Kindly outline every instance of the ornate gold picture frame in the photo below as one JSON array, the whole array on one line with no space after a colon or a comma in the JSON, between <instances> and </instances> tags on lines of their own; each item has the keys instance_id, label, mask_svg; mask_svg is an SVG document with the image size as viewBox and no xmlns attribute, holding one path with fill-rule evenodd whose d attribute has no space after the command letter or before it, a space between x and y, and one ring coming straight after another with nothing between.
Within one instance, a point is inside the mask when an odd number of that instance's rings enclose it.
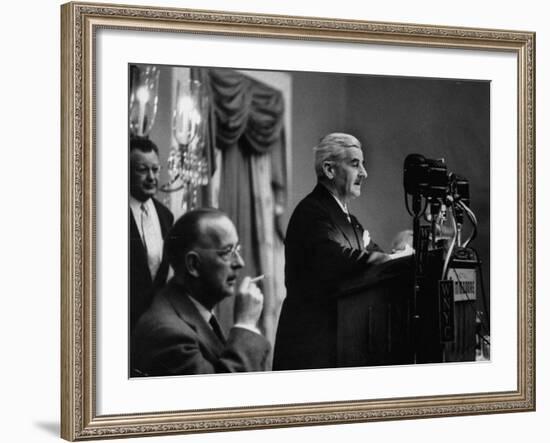
<instances>
[{"instance_id":1,"label":"ornate gold picture frame","mask_svg":"<svg viewBox=\"0 0 550 443\"><path fill-rule=\"evenodd\" d=\"M341 20L99 4L74 2L61 6L62 38L61 44L62 102L61 129L62 151L62 299L61 436L70 441L103 438L204 432L434 417L528 411L535 410L535 34L529 32ZM515 347L515 389L486 389L448 394L410 395L395 395L367 398L349 398L268 404L263 403L232 406L229 399L222 408L215 405L177 410L170 406L137 412L130 409L111 413L98 413L101 392L97 377L98 321L97 310L97 250L113 245L102 244L96 228L97 212L103 202L97 200L95 191L105 172L97 170L97 97L98 79L96 65L98 53L97 36L102 29L130 35L162 35L211 36L222 39L253 38L266 43L275 40L285 42L316 42L340 45L374 46L384 50L404 48L432 51L477 51L488 54L509 54L515 57L517 82L517 109L511 110L517 114L517 177L511 177L517 184L517 245L507 245L517 254L517 288L509 288L516 298L517 342L507 344Z\"/></svg>"}]
</instances>

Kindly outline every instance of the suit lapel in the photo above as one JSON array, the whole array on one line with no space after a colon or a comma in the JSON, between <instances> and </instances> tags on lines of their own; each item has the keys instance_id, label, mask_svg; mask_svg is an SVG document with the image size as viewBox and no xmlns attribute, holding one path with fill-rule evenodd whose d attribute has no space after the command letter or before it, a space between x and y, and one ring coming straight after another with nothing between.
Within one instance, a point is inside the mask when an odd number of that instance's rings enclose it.
<instances>
[{"instance_id":1,"label":"suit lapel","mask_svg":"<svg viewBox=\"0 0 550 443\"><path fill-rule=\"evenodd\" d=\"M137 225L135 220L131 209L129 209L130 229L130 234L131 238L137 238L141 240L137 226Z\"/></svg>"},{"instance_id":2,"label":"suit lapel","mask_svg":"<svg viewBox=\"0 0 550 443\"><path fill-rule=\"evenodd\" d=\"M223 345L212 329L198 311L193 303L177 284L172 281L168 282L169 290L169 300L179 317L191 327L197 334L198 339L211 354L216 358L220 355L223 349Z\"/></svg>"},{"instance_id":3,"label":"suit lapel","mask_svg":"<svg viewBox=\"0 0 550 443\"><path fill-rule=\"evenodd\" d=\"M134 265L139 267L140 269L132 270L135 272L146 273L151 284L153 283L149 268L147 264L148 262L147 254L135 220L131 209L129 209L130 229L130 244L131 252L135 260Z\"/></svg>"},{"instance_id":4,"label":"suit lapel","mask_svg":"<svg viewBox=\"0 0 550 443\"><path fill-rule=\"evenodd\" d=\"M345 214L328 190L322 185L318 184L313 192L317 197L329 211L329 214L334 224L341 232L350 247L356 249L363 249L362 245L354 232L353 226L351 224L348 220ZM352 223L357 221L354 216L351 215Z\"/></svg>"},{"instance_id":5,"label":"suit lapel","mask_svg":"<svg viewBox=\"0 0 550 443\"><path fill-rule=\"evenodd\" d=\"M165 238L168 230L169 230L171 222L168 217L167 217L165 212L165 208L161 207L159 202L154 198L152 198L156 211L159 222L161 228L161 232L163 239Z\"/></svg>"},{"instance_id":6,"label":"suit lapel","mask_svg":"<svg viewBox=\"0 0 550 443\"><path fill-rule=\"evenodd\" d=\"M350 214L352 227L357 244L357 249L365 249L363 243L363 234L364 230L363 228L354 215Z\"/></svg>"}]
</instances>

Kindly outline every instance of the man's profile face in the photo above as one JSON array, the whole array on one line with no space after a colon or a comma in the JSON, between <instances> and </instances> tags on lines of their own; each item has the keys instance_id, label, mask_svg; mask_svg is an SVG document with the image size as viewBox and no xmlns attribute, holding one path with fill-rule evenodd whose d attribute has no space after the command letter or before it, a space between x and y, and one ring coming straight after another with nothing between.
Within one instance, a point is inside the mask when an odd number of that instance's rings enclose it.
<instances>
[{"instance_id":1,"label":"man's profile face","mask_svg":"<svg viewBox=\"0 0 550 443\"><path fill-rule=\"evenodd\" d=\"M235 226L227 217L220 217L218 218L203 220L201 229L203 239L200 243L200 246L196 249L200 256L200 262L199 277L210 298L216 303L227 297L233 296L235 293L239 271L244 266L244 262L240 254L235 249L238 244L238 237Z\"/></svg>"},{"instance_id":2,"label":"man's profile face","mask_svg":"<svg viewBox=\"0 0 550 443\"><path fill-rule=\"evenodd\" d=\"M130 192L132 196L138 200L143 202L156 194L160 170L160 166L158 156L154 151L148 152L144 152L138 149L133 149L130 153Z\"/></svg>"},{"instance_id":3,"label":"man's profile face","mask_svg":"<svg viewBox=\"0 0 550 443\"><path fill-rule=\"evenodd\" d=\"M367 173L364 167L364 163L363 154L360 148L353 147L345 149L342 159L335 162L333 170L334 174L333 182L337 195L341 200L346 201L352 198L359 197L361 193L361 185L363 180L367 178Z\"/></svg>"}]
</instances>

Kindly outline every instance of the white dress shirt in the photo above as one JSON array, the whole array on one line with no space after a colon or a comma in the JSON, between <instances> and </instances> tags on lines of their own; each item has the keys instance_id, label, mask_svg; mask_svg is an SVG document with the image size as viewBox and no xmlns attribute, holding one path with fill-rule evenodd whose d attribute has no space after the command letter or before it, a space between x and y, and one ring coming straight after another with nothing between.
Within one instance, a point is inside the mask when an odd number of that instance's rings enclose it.
<instances>
[{"instance_id":1,"label":"white dress shirt","mask_svg":"<svg viewBox=\"0 0 550 443\"><path fill-rule=\"evenodd\" d=\"M142 241L147 253L148 265L153 281L162 261L163 249L163 241L160 223L155 206L151 198L143 202L136 199L130 195L130 207Z\"/></svg>"}]
</instances>

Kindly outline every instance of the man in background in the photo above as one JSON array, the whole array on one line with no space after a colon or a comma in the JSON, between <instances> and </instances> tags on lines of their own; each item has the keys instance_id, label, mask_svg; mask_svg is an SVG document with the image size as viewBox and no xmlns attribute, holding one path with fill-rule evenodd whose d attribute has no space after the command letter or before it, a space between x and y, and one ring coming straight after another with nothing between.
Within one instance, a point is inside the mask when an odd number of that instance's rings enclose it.
<instances>
[{"instance_id":1,"label":"man in background","mask_svg":"<svg viewBox=\"0 0 550 443\"><path fill-rule=\"evenodd\" d=\"M224 213L216 209L203 208L188 212L179 219L171 230L166 243L167 255L175 275L157 295L148 311L142 316L134 331L132 363L134 374L163 376L170 375L260 371L267 369L267 359L271 346L257 326L263 307L263 295L255 282L259 280L246 277L238 284L239 271L244 266L235 226ZM235 323L226 336L214 316L214 309L221 300L235 296L234 315Z\"/></svg>"},{"instance_id":2,"label":"man in background","mask_svg":"<svg viewBox=\"0 0 550 443\"><path fill-rule=\"evenodd\" d=\"M130 195L129 200L130 212L129 216L130 236L130 331L132 331L138 319L150 305L155 291L161 288L166 282L169 267L163 252L164 239L173 222L173 215L166 207L154 198L158 187L160 168L157 146L150 139L132 138L130 142Z\"/></svg>"},{"instance_id":3,"label":"man in background","mask_svg":"<svg viewBox=\"0 0 550 443\"><path fill-rule=\"evenodd\" d=\"M337 367L337 325L336 294L341 283L374 264L382 263L390 259L372 240L353 214L349 213L349 201L361 195L361 186L367 176L360 142L352 135L341 133L332 133L324 137L314 149L317 184L313 191L298 204L290 219L285 240L285 281L287 292L280 317L275 345L273 369L278 370L327 368Z\"/></svg>"}]
</instances>

